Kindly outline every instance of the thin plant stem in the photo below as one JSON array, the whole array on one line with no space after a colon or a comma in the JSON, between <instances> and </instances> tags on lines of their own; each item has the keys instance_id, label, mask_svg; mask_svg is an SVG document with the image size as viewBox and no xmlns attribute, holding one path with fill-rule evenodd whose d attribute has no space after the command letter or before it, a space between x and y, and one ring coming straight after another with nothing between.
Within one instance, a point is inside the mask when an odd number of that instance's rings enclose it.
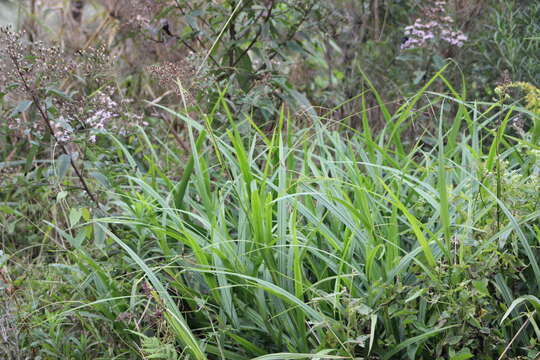
<instances>
[{"instance_id":1,"label":"thin plant stem","mask_svg":"<svg viewBox=\"0 0 540 360\"><path fill-rule=\"evenodd\" d=\"M21 79L23 84L26 91L31 97L40 115L47 127L48 131L53 138L59 145L60 148L65 155L69 156L70 160L70 164L74 171L77 177L81 183L84 190L90 198L96 205L99 209L101 206L95 195L90 189L81 172L76 165L68 150L63 142L59 141L54 132L54 130L52 127L50 119L46 112L43 108L39 99L26 80L21 70L19 63L15 57L10 56L10 58L15 67L18 74Z\"/></svg>"}]
</instances>

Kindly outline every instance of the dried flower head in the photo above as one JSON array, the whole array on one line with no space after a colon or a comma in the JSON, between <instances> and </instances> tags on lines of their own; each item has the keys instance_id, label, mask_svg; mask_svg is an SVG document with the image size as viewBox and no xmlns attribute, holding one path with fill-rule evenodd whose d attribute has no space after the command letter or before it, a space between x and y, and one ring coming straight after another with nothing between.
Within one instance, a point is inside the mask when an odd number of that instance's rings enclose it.
<instances>
[{"instance_id":1,"label":"dried flower head","mask_svg":"<svg viewBox=\"0 0 540 360\"><path fill-rule=\"evenodd\" d=\"M65 143L77 140L87 140L95 143L96 135L108 129L122 135L126 134L137 125L146 125L141 116L132 113L128 109L126 100L114 100L115 88L105 86L105 80L100 76L107 68L111 60L103 48L80 50L73 54L66 53L58 47L48 46L42 42L29 42L24 39L24 33L15 33L4 27L0 32L0 38L6 46L0 50L0 62L5 70L0 86L0 90L8 94L8 101L20 104L8 122L8 128L22 136L33 136L39 139L50 133L56 142ZM40 115L36 118L22 113L29 109L34 109ZM101 89L88 95L87 91L94 87Z\"/></svg>"},{"instance_id":2,"label":"dried flower head","mask_svg":"<svg viewBox=\"0 0 540 360\"><path fill-rule=\"evenodd\" d=\"M157 27L152 23L154 23L158 14L167 6L174 5L174 2L169 1L149 0L103 0L104 4L110 13L114 18L118 19L123 30L132 31L148 31L152 32Z\"/></svg>"},{"instance_id":3,"label":"dried flower head","mask_svg":"<svg viewBox=\"0 0 540 360\"><path fill-rule=\"evenodd\" d=\"M192 92L196 87L197 82L195 81L196 73L195 67L191 64L194 63L186 59L176 62L167 62L157 65L153 65L149 67L150 74L159 82L159 85L165 89L172 90L177 95L189 101L193 100L193 96Z\"/></svg>"},{"instance_id":4,"label":"dried flower head","mask_svg":"<svg viewBox=\"0 0 540 360\"><path fill-rule=\"evenodd\" d=\"M0 50L0 63L5 71L3 82L0 86L5 89L8 85L11 89L18 88L25 92L29 91L36 92L42 90L52 82L56 82L67 77L76 72L75 63L69 61L62 53L59 47L51 46L47 46L42 42L29 42L24 40L24 32L18 33L12 31L8 28L0 28L0 41L4 45Z\"/></svg>"}]
</instances>

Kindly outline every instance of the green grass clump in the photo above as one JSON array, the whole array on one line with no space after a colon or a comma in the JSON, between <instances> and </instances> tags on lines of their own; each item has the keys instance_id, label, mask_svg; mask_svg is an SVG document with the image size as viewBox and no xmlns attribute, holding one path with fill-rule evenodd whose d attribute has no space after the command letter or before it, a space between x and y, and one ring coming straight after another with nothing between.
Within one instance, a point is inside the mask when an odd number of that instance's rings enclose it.
<instances>
[{"instance_id":1,"label":"green grass clump","mask_svg":"<svg viewBox=\"0 0 540 360\"><path fill-rule=\"evenodd\" d=\"M229 115L230 128L221 135L209 130L214 112L197 122L182 114L176 115L187 124L192 152L186 164L170 148L160 153L143 131L139 137L144 150L135 155L117 141L118 149L131 168L127 174L111 181L122 184L111 196L121 215L98 219L96 227L106 239L99 261L82 245L70 254L90 282L85 290L94 292L95 302L84 305L119 328L140 354L149 358L234 359L361 358L384 359L491 359L503 354L537 356L539 330L534 297L520 299L520 295L537 295L540 283L539 252L539 146L530 142L530 134L513 135L507 124L521 110L496 104L484 110L459 100L432 95L427 110L439 109L441 115L433 117L435 134L427 134L414 144L402 144L398 125L409 123L423 109L413 109L419 96L388 117L387 127L375 137L366 126L362 132L345 129L332 130L317 118L309 129L295 129L283 110L273 133L265 133L249 120L238 122ZM458 110L450 122L444 105L452 101ZM214 109L229 114L224 100ZM464 125L459 137L455 130Z\"/></svg>"},{"instance_id":2,"label":"green grass clump","mask_svg":"<svg viewBox=\"0 0 540 360\"><path fill-rule=\"evenodd\" d=\"M62 1L22 1L0 0L0 24L4 8L18 8L17 25L0 31L0 359L48 359L107 360L113 359L218 360L331 359L540 360L540 77L540 2L511 0L459 1L342 1L125 1ZM451 85L462 79L459 91Z\"/></svg>"},{"instance_id":3,"label":"green grass clump","mask_svg":"<svg viewBox=\"0 0 540 360\"><path fill-rule=\"evenodd\" d=\"M379 103L388 124L377 136L370 131L366 110L361 114L364 127L359 131L313 117L311 127L299 129L283 109L272 132L261 130L250 118L240 121L232 116L222 96L210 114L198 113L199 119L165 109L185 122L191 151L188 160L157 137L153 138L140 129L134 149L111 136L119 163L97 193L108 200L103 209L113 216L72 207L65 215L68 229L49 223L63 238L67 250L56 256L54 263L44 267L42 280L33 282L30 305L8 304L3 311L18 307L19 346L45 358L71 357L86 360L91 352L105 358L190 359L491 359L505 356L534 359L538 353L540 331L537 312L540 283L539 251L540 147L532 141L535 116L523 108L499 104L468 104L454 92L455 98L425 92L426 88L393 113ZM415 142L404 142L402 132L424 113L432 113L432 126ZM225 114L226 131L214 131L211 127L218 114ZM513 118L531 116L528 128L512 129ZM22 264L11 268L24 272Z\"/></svg>"}]
</instances>

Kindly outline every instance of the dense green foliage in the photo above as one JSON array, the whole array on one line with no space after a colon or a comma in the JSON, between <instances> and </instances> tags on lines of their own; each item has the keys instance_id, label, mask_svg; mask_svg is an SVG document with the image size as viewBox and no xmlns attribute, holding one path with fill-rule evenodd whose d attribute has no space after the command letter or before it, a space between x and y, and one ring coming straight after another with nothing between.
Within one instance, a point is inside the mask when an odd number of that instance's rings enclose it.
<instances>
[{"instance_id":1,"label":"dense green foliage","mask_svg":"<svg viewBox=\"0 0 540 360\"><path fill-rule=\"evenodd\" d=\"M26 34L2 30L0 37L0 301L0 359L261 359L538 359L540 352L540 57L539 38L540 3L516 1L381 1L376 0L292 1L102 1L65 1L63 18L46 2L21 5L19 26Z\"/></svg>"}]
</instances>

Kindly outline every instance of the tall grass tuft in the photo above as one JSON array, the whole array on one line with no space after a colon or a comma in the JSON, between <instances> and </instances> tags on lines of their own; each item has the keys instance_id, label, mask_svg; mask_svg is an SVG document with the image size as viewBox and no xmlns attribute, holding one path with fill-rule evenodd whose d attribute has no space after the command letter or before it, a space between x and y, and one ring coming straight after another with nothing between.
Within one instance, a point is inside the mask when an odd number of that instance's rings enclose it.
<instances>
[{"instance_id":1,"label":"tall grass tuft","mask_svg":"<svg viewBox=\"0 0 540 360\"><path fill-rule=\"evenodd\" d=\"M264 133L249 119L234 119L222 96L212 113L197 121L186 114L167 110L186 123L192 154L186 163L171 149L158 155L144 130L139 134L147 155L140 159L117 141L118 150L134 170L124 176L115 196L120 216L99 219L100 225L124 255L120 271L131 276L131 299L126 311L143 320L150 305L161 315L161 327L147 321L123 323L140 335L146 348L176 349L178 358L215 359L289 359L312 358L434 359L439 358L464 359L480 356L496 356L512 348L515 354L532 351L538 342L539 328L534 316L523 318L517 311L515 300L524 294L538 295L540 283L539 254L538 144L508 132L504 125L521 109L494 104L470 104L448 84L452 97L427 92L427 87L394 113L385 110L387 126L376 136L367 128L357 131L316 119L310 128L296 129L293 118L283 109L272 133ZM433 126L416 143L404 143L400 134L424 112L432 114ZM228 130L218 134L210 127L217 113L227 114ZM103 279L113 286L118 277Z\"/></svg>"}]
</instances>

